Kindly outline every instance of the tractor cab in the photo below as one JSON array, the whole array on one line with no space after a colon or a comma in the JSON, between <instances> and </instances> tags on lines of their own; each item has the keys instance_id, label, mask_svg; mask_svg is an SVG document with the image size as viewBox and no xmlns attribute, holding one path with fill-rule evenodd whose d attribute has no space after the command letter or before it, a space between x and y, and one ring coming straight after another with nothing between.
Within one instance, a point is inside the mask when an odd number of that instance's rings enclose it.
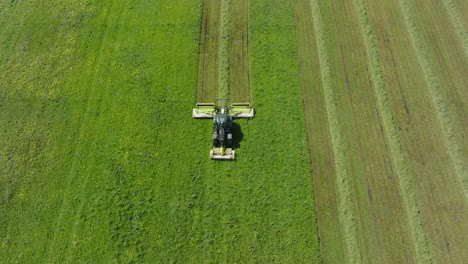
<instances>
[{"instance_id":1,"label":"tractor cab","mask_svg":"<svg viewBox=\"0 0 468 264\"><path fill-rule=\"evenodd\" d=\"M232 119L228 116L225 114L217 114L214 118L214 125L219 127L221 128L225 128L231 124L232 123Z\"/></svg>"}]
</instances>

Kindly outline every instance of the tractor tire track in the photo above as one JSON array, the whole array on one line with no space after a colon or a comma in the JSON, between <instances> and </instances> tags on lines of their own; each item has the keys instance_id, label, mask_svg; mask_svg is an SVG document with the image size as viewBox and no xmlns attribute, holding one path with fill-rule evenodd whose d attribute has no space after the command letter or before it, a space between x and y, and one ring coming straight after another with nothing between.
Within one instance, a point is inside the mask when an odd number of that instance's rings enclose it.
<instances>
[{"instance_id":1,"label":"tractor tire track","mask_svg":"<svg viewBox=\"0 0 468 264\"><path fill-rule=\"evenodd\" d=\"M463 192L466 204L468 200L468 165L459 146L459 143L455 134L453 123L449 114L448 103L441 90L442 89L428 56L425 45L422 40L419 30L415 22L411 8L406 0L399 0L399 6L404 19L405 24L410 36L411 42L414 48L421 69L426 82L428 91L431 96L434 107L436 111L437 118L443 135L443 140L453 165L457 179Z\"/></svg>"},{"instance_id":2,"label":"tractor tire track","mask_svg":"<svg viewBox=\"0 0 468 264\"><path fill-rule=\"evenodd\" d=\"M311 5L319 59L320 65L320 71L325 101L325 107L327 114L332 147L333 151L337 190L338 202L338 212L340 224L343 229L343 240L345 251L345 258L347 262L354 263L361 262L362 256L358 234L358 226L355 207L353 202L350 179L347 169L347 155L339 120L336 98L334 94L330 67L329 62L329 53L327 49L325 26L323 20L321 7L318 0L311 0Z\"/></svg>"},{"instance_id":3,"label":"tractor tire track","mask_svg":"<svg viewBox=\"0 0 468 264\"><path fill-rule=\"evenodd\" d=\"M80 223L80 219L82 218L82 213L84 208L87 203L89 204L89 200L85 199L82 199L75 210L73 219L74 219L72 227L69 235L67 241L68 242L73 245L78 241L77 229ZM111 23L111 25L115 25L113 34L117 35L121 27L125 24L122 15L124 9L122 4L118 9L112 3L107 10L112 10L112 15L107 17L105 21L106 28L110 27L111 17L118 18L119 22L117 23ZM91 153L87 155L86 165L84 165L83 178L80 185L80 190L87 190L88 184L90 179L92 167L95 163L93 155ZM106 55L106 47L104 47L113 41L105 39L110 36L110 32L102 34L105 35L101 41L96 64L101 65L101 59L104 53ZM99 94L99 106L97 111L99 111L109 103L110 93ZM73 262L72 247L69 247L66 255L68 263ZM94 127L98 127L102 125L103 114L100 114L98 119L94 122ZM95 82L97 74L101 71L99 67L94 73L91 86L97 87L96 80ZM96 146L97 137L94 137L92 141Z\"/></svg>"},{"instance_id":4,"label":"tractor tire track","mask_svg":"<svg viewBox=\"0 0 468 264\"><path fill-rule=\"evenodd\" d=\"M71 183L76 176L76 171L78 170L82 160L80 159L84 152L84 145L85 132L90 130L86 126L88 118L92 115L93 109L100 107L102 100L93 100L94 96L99 89L97 89L97 81L98 75L101 69L102 50L103 50L105 40L109 29L106 27L101 34L99 38L99 43L95 51L96 56L92 63L92 77L87 84L88 88L86 93L87 103L80 121L81 125L79 129L78 136L69 172L65 178L66 183L64 189L57 216L55 223L51 229L53 233L47 247L47 253L46 258L49 260L46 262L53 262L51 259L58 256L52 254L57 239L59 226L63 219L64 211L65 207L68 206L69 200L68 196L71 190ZM104 20L105 25L107 25L114 2L115 1L110 1L110 3L106 10L106 14ZM91 125L94 127L97 125Z\"/></svg>"},{"instance_id":5,"label":"tractor tire track","mask_svg":"<svg viewBox=\"0 0 468 264\"><path fill-rule=\"evenodd\" d=\"M379 60L379 55L374 34L367 13L366 3L362 0L352 0L356 8L362 35L365 45L367 53L367 62L369 66L372 84L377 103L379 115L382 120L384 126L383 131L387 140L393 165L396 171L398 178L401 198L403 202L411 229L413 243L417 257L416 259L421 263L432 263L432 254L429 249L426 233L423 228L423 221L420 214L420 209L416 197L415 187L413 183L415 179L409 172L406 153L403 151L397 126L395 123L391 108L389 104L389 99L386 84L382 74L382 67Z\"/></svg>"}]
</instances>

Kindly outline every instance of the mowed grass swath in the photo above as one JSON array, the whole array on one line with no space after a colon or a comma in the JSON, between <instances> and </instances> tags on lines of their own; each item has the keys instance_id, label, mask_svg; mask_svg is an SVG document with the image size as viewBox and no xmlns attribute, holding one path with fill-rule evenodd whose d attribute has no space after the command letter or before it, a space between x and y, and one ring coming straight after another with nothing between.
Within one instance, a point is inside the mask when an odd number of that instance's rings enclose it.
<instances>
[{"instance_id":1,"label":"mowed grass swath","mask_svg":"<svg viewBox=\"0 0 468 264\"><path fill-rule=\"evenodd\" d=\"M138 1L131 3L89 0L42 3L0 0L0 250L1 262L46 262L57 263L80 262L169 262L189 263L212 262L345 263L349 262L462 263L468 257L466 249L468 223L467 186L468 148L466 115L468 74L467 37L468 5L458 0L421 2L414 0L377 1L255 0ZM253 120L237 120L239 141L234 162L209 161L212 127L211 121L192 120L191 111L196 102L212 102L221 96L252 103L257 113Z\"/></svg>"},{"instance_id":2,"label":"mowed grass swath","mask_svg":"<svg viewBox=\"0 0 468 264\"><path fill-rule=\"evenodd\" d=\"M305 114L312 160L316 207L320 237L321 257L324 262L377 262L382 263L403 262L431 263L448 262L461 263L467 253L459 246L467 242L467 236L457 231L466 228L466 220L467 141L463 139L467 126L465 120L467 98L463 83L468 76L463 73L467 63L463 36L460 32L461 20L453 14L466 14L466 5L456 1L425 3L421 7L417 1L356 1L339 3L330 1L295 1L293 6L296 22Z\"/></svg>"},{"instance_id":3,"label":"mowed grass swath","mask_svg":"<svg viewBox=\"0 0 468 264\"><path fill-rule=\"evenodd\" d=\"M4 261L43 262L144 262L261 261L317 260L318 251L309 163L301 107L293 108L287 113L274 114L268 100L277 96L279 89L295 89L295 95L286 99L301 104L300 88L294 80L297 73L294 44L294 26L288 3L280 3L277 7L252 2L252 12L260 14L249 24L257 58L251 62L252 80L258 92L258 111L265 113L263 119L239 122L244 136L238 153L243 157L233 163L216 163L209 160L206 153L210 145L210 124L191 120L191 109L195 101L202 8L202 1L158 1L131 3L84 1L49 3L31 3L3 1L0 21L1 43L1 156L1 199L0 252ZM281 121L289 119L289 114L295 117L289 128L272 130L275 137L264 133L264 125L282 126ZM273 15L261 15L266 9L275 13L276 25L269 25ZM270 144L278 144L274 153L266 154ZM272 61L263 54L265 49L276 59ZM283 71L284 62L288 63L289 74ZM277 25L285 28L277 32Z\"/></svg>"}]
</instances>

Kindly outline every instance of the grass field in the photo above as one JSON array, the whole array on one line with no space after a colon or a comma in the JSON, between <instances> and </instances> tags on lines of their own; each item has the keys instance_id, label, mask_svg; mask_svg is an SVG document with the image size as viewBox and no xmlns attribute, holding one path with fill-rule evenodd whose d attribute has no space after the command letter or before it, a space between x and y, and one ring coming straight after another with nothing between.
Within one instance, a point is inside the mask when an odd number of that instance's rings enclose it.
<instances>
[{"instance_id":1,"label":"grass field","mask_svg":"<svg viewBox=\"0 0 468 264\"><path fill-rule=\"evenodd\" d=\"M467 101L468 97L468 3L460 0L425 1L407 0L376 1L364 0L336 1L300 0L172 0L120 2L87 0L47 1L0 1L0 263L217 263L221 262L300 263L463 263L468 257L468 181ZM211 143L211 121L191 119L191 110L195 102L209 102L227 94L234 101L254 103L257 116L251 120L235 120L241 129L235 162L218 162L207 159Z\"/></svg>"},{"instance_id":2,"label":"grass field","mask_svg":"<svg viewBox=\"0 0 468 264\"><path fill-rule=\"evenodd\" d=\"M259 112L264 114L257 120L240 122L243 137L236 162L221 163L208 160L211 123L191 119L191 109L194 105L197 83L202 2L178 0L126 3L107 1L96 2L68 1L43 3L2 1L0 11L1 57L0 160L1 166L0 248L1 262L43 262L50 263L79 262L221 262L225 261L290 262L298 259L308 263L318 259L318 243L316 232L311 179L302 108L294 107L278 115L269 102L287 91L294 91L282 104L300 105L301 95L297 81L296 50L289 47L295 45L294 24L288 3L278 2L274 5L257 2L250 5L252 13L265 13L249 21L252 42L251 72ZM278 127L285 122L291 123L287 129L265 131L264 126ZM271 13L276 14L277 21L271 25ZM271 153L270 145L281 142ZM263 53L275 54L273 61Z\"/></svg>"}]
</instances>

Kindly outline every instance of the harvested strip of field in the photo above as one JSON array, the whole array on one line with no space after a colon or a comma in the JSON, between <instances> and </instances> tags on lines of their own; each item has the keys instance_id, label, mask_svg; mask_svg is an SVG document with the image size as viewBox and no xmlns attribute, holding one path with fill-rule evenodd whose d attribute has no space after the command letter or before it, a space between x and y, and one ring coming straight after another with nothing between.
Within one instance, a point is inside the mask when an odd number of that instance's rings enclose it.
<instances>
[{"instance_id":1,"label":"harvested strip of field","mask_svg":"<svg viewBox=\"0 0 468 264\"><path fill-rule=\"evenodd\" d=\"M468 201L468 167L467 156L464 151L462 142L463 134L459 135L455 129L447 100L442 90L447 90L442 87L437 77L434 67L427 54L425 46L413 18L413 14L410 6L408 2L404 0L400 0L400 4L407 28L412 40L415 51L425 79L427 83L427 87L432 98L433 102L443 135L446 148L455 169L456 174L465 197L465 201Z\"/></svg>"},{"instance_id":2,"label":"harvested strip of field","mask_svg":"<svg viewBox=\"0 0 468 264\"><path fill-rule=\"evenodd\" d=\"M220 79L220 69L221 65L219 53L220 53L220 49L219 45L220 39L221 9L221 3L224 1L212 0L203 0L203 11L201 32L198 75L197 98L197 102L204 103L212 103L218 98L218 94Z\"/></svg>"},{"instance_id":3,"label":"harvested strip of field","mask_svg":"<svg viewBox=\"0 0 468 264\"><path fill-rule=\"evenodd\" d=\"M214 102L219 98L230 98L232 103L237 103L250 102L249 56L248 47L248 30L249 4L247 0L232 1L230 0L216 1L212 0L205 0L204 5L201 43L200 50L199 79L197 93L197 102ZM216 11L220 13L213 13Z\"/></svg>"},{"instance_id":4,"label":"harvested strip of field","mask_svg":"<svg viewBox=\"0 0 468 264\"><path fill-rule=\"evenodd\" d=\"M344 145L336 99L334 93L330 66L325 33L325 27L322 15L321 7L317 0L312 0L312 13L313 19L320 66L320 71L325 104L325 109L327 116L334 158L334 165L336 180L336 189L338 204L338 214L343 234L345 253L345 259L350 262L355 263L362 259L358 237L357 219L353 202L354 198L351 191L351 185L348 172L348 161L346 157L346 150Z\"/></svg>"},{"instance_id":5,"label":"harvested strip of field","mask_svg":"<svg viewBox=\"0 0 468 264\"><path fill-rule=\"evenodd\" d=\"M399 181L399 185L400 195L403 202L411 231L411 235L415 249L417 262L422 263L429 263L433 260L429 249L426 235L423 226L423 221L419 213L420 209L415 195L414 176L410 174L407 163L407 154L403 152L400 140L398 129L394 121L392 110L389 103L388 90L387 85L382 74L382 68L372 27L370 23L366 4L364 0L353 0L358 12L359 23L361 28L361 33L365 44L366 50L367 64L369 65L372 84L378 107L379 115L383 123L383 129L388 146L390 150L389 153Z\"/></svg>"},{"instance_id":6,"label":"harvested strip of field","mask_svg":"<svg viewBox=\"0 0 468 264\"><path fill-rule=\"evenodd\" d=\"M231 3L231 22L230 45L229 59L230 93L231 102L236 103L251 102L250 98L249 59L249 54L248 50L249 46L249 32L248 28L249 16L249 0L233 0Z\"/></svg>"},{"instance_id":7,"label":"harvested strip of field","mask_svg":"<svg viewBox=\"0 0 468 264\"><path fill-rule=\"evenodd\" d=\"M447 161L441 138L437 138L437 130L428 134L430 125L438 122L427 94L410 88L419 86L424 79L414 69L415 54L404 43L408 38L399 38L398 46L392 42L397 36L409 36L400 23L405 21L398 17L398 9L392 7L395 3L333 2L321 4L324 36L329 60L331 81L334 93L343 142L346 148L351 195L354 201L359 248L364 263L370 259L380 262L410 262L440 260L448 257L439 250L446 240L457 253L451 259L459 259L463 234L456 234L450 230L463 229L464 224L453 220L465 216L463 212L456 213L456 208L464 208L463 201L454 201L460 194L456 191L443 198L442 189L457 190L456 182L451 177L444 187L436 188L430 180L440 183L442 172L454 176L453 172L437 158ZM340 235L332 224L327 225L326 221L336 215L340 205L330 193L338 192L333 189L328 181L321 178L320 171L333 178L329 171L336 166L329 154L332 148L328 141L328 135L321 135L325 123L323 113L326 112L320 92L312 85L323 85L317 79L317 65L321 54L306 54L312 50L310 28L302 17L296 17L296 29L304 32L298 36L299 60L301 67L306 119L311 147L312 163L315 167L314 178L322 258L329 262L342 262L339 243ZM459 75L462 71L454 69L453 75L457 77L454 81L457 91L461 91ZM300 7L295 7L296 16L304 13ZM443 209L449 206L448 200L455 205L453 209ZM421 187L430 188L431 192L424 191ZM308 102L314 102L313 107L307 106ZM401 69L402 65L407 68L406 72ZM417 244L413 244L413 233ZM305 7L306 3L296 3ZM320 125L309 124L313 121ZM301 40L307 43L301 46Z\"/></svg>"},{"instance_id":8,"label":"harvested strip of field","mask_svg":"<svg viewBox=\"0 0 468 264\"><path fill-rule=\"evenodd\" d=\"M324 263L344 263L344 248L337 208L338 202L335 187L335 170L328 168L333 168L333 151L331 144L329 133L328 117L325 108L324 92L322 88L319 59L315 55L317 51L317 44L313 24L312 10L309 0L292 2L296 25L298 54L303 98L303 103L308 137L309 149L313 171L314 193L320 243L321 258Z\"/></svg>"},{"instance_id":9,"label":"harvested strip of field","mask_svg":"<svg viewBox=\"0 0 468 264\"><path fill-rule=\"evenodd\" d=\"M465 222L458 219L467 219L466 203L451 161L445 146L443 133L422 71L418 62L418 58L415 51L398 2L390 1L385 3L381 2L367 1L368 11L379 54L383 77L387 86L388 100L394 116L394 121L398 129L403 152L407 154L407 163L410 173L415 179L413 184L416 188L415 196L419 205L419 216L422 220L433 262L439 263L448 261L460 262L467 257L462 245L466 243L466 235L458 232L468 228ZM443 59L435 64L442 69L451 68L451 70L437 70L437 76L445 78L445 83L452 85L444 87L444 93L450 95L450 108L463 106L463 96L457 96L453 91L461 91L460 86L463 79L463 67L456 67L460 62L460 58L443 61ZM438 17L421 6L417 16L421 16L425 18L424 28L430 29L431 34L454 34L448 38L456 42L457 38L456 33L448 30L441 30L448 28L450 23L447 18L437 21ZM432 39L430 46L438 46L437 56L430 56L435 58L457 53L463 58L462 51L447 43L439 43L444 37ZM457 119L463 119L463 112L460 108L457 112L451 111L451 117ZM439 8L432 7L433 12ZM450 75L454 79L448 81Z\"/></svg>"}]
</instances>

